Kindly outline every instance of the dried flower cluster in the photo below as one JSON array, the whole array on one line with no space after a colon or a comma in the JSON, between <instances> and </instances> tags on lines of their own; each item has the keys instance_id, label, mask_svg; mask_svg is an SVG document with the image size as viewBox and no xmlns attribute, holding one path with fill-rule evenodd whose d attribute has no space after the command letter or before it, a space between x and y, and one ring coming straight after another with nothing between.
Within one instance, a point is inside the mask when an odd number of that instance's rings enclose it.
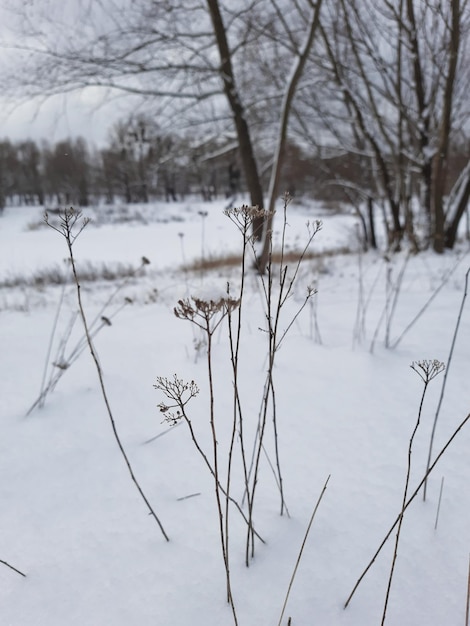
<instances>
[{"instance_id":1,"label":"dried flower cluster","mask_svg":"<svg viewBox=\"0 0 470 626\"><path fill-rule=\"evenodd\" d=\"M425 360L413 362L410 367L418 374L425 384L429 383L429 382L445 369L445 364L436 359L431 360Z\"/></svg>"},{"instance_id":2,"label":"dried flower cluster","mask_svg":"<svg viewBox=\"0 0 470 626\"><path fill-rule=\"evenodd\" d=\"M163 402L158 405L160 412L164 414L164 421L173 426L177 424L182 418L186 418L185 409L186 404L194 397L198 395L199 389L197 385L194 381L187 382L178 378L175 373L172 380L165 377L157 377L154 388L162 391L168 399L173 401L175 404L168 405Z\"/></svg>"},{"instance_id":3,"label":"dried flower cluster","mask_svg":"<svg viewBox=\"0 0 470 626\"><path fill-rule=\"evenodd\" d=\"M174 309L175 316L180 319L184 319L195 322L198 317L208 321L213 318L216 314L220 313L224 316L231 312L239 306L239 299L235 299L228 296L226 297L221 297L215 300L211 299L207 300L194 297L179 300L177 305Z\"/></svg>"},{"instance_id":4,"label":"dried flower cluster","mask_svg":"<svg viewBox=\"0 0 470 626\"><path fill-rule=\"evenodd\" d=\"M241 207L235 207L224 210L224 213L237 227L244 236L251 239L253 235L247 236L255 220L261 220L265 223L268 217L272 216L274 213L264 209L261 209L257 206L242 205Z\"/></svg>"},{"instance_id":5,"label":"dried flower cluster","mask_svg":"<svg viewBox=\"0 0 470 626\"><path fill-rule=\"evenodd\" d=\"M306 224L308 233L310 237L316 236L315 235L322 229L323 225L323 224L321 220L315 220L311 222L309 221L308 220Z\"/></svg>"}]
</instances>

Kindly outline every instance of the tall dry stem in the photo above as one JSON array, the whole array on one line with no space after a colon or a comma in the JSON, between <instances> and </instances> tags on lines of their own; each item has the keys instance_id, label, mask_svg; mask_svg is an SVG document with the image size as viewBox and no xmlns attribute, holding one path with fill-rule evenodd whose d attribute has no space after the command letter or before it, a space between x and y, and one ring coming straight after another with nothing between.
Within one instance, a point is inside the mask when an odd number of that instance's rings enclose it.
<instances>
[{"instance_id":1,"label":"tall dry stem","mask_svg":"<svg viewBox=\"0 0 470 626\"><path fill-rule=\"evenodd\" d=\"M424 476L411 495L388 531L371 559L357 580L344 605L344 609L347 608L365 576L371 568L399 522L405 510L409 507L416 497L421 489L425 481L434 469L439 461L448 449L451 444L467 423L470 422L470 412L460 423L440 451Z\"/></svg>"},{"instance_id":2,"label":"tall dry stem","mask_svg":"<svg viewBox=\"0 0 470 626\"><path fill-rule=\"evenodd\" d=\"M272 238L270 238L270 246L267 261L266 272L259 275L265 311L266 326L264 330L267 338L267 371L258 421L258 425L249 472L251 508L250 512L252 516L259 476L260 464L262 453L266 453L265 444L266 425L270 414L273 426L275 458L274 464L276 480L280 495L280 514L288 513L285 499L280 457L279 435L275 381L274 372L277 353L290 329L316 292L313 287L308 286L301 305L286 324L285 328L281 330L282 313L287 302L292 295L306 254L315 236L321 228L321 222L307 223L308 236L307 241L298 259L291 270L285 261L286 235L288 225L287 216L287 208L292 200L287 192L284 197L279 269L277 271L273 259ZM251 557L254 557L254 537L248 528L246 547L246 553L251 552Z\"/></svg>"},{"instance_id":3,"label":"tall dry stem","mask_svg":"<svg viewBox=\"0 0 470 626\"><path fill-rule=\"evenodd\" d=\"M54 226L48 220L47 212L45 216L45 221L48 226L63 236L66 242L76 289L78 305L88 346L94 363L96 368L102 395L111 425L114 437L128 470L130 477L149 510L150 515L154 518L160 529L166 541L170 540L161 522L142 489L135 475L118 433L114 417L112 412L105 385L103 374L96 350L94 346L83 304L81 294L81 288L76 266L73 250L73 246L76 240L90 220L82 219L81 212L75 212L72 208L68 210L66 208L64 212L60 217L59 226Z\"/></svg>"},{"instance_id":4,"label":"tall dry stem","mask_svg":"<svg viewBox=\"0 0 470 626\"><path fill-rule=\"evenodd\" d=\"M215 395L213 371L213 335L222 322L226 315L238 306L238 299L220 298L216 300L207 300L195 297L191 299L180 300L174 310L175 315L180 319L191 321L195 325L202 329L205 334L207 342L206 354L209 390L209 420L212 444L212 465L214 481L215 498L217 507L220 539L226 578L227 601L231 606L234 623L238 624L236 611L231 587L228 526L224 522L225 513L228 509L229 491L221 489L221 477L215 411ZM225 496L225 506L223 506L223 496ZM230 478L228 478L228 486L230 486Z\"/></svg>"},{"instance_id":5,"label":"tall dry stem","mask_svg":"<svg viewBox=\"0 0 470 626\"><path fill-rule=\"evenodd\" d=\"M289 597L297 572L303 553L310 530L319 507L328 485L331 475L329 475L326 480L319 497L314 508L302 542L292 575L288 587L279 619L278 626L281 626L282 621ZM289 623L291 622L291 618L289 618Z\"/></svg>"},{"instance_id":6,"label":"tall dry stem","mask_svg":"<svg viewBox=\"0 0 470 626\"><path fill-rule=\"evenodd\" d=\"M465 277L464 290L459 311L457 318L447 362L447 367L445 372L434 420L430 440L429 447L426 470L428 469L431 462L432 452L436 427L445 392L448 374L452 360L457 337L460 326L463 311L467 295L468 287L468 282L470 271L470 267L466 273ZM423 501L426 501L427 487L427 481L424 482Z\"/></svg>"},{"instance_id":7,"label":"tall dry stem","mask_svg":"<svg viewBox=\"0 0 470 626\"><path fill-rule=\"evenodd\" d=\"M11 565L11 564L4 560L0 559L0 563L4 565L10 569L14 571L23 577L27 577L25 576L27 575L15 567Z\"/></svg>"},{"instance_id":8,"label":"tall dry stem","mask_svg":"<svg viewBox=\"0 0 470 626\"><path fill-rule=\"evenodd\" d=\"M398 549L403 521L407 502L410 476L411 472L411 459L413 443L421 420L422 410L427 389L429 384L438 374L444 370L444 364L436 360L423 360L425 361L416 362L411 365L412 369L419 375L424 384L416 423L411 435L408 448L406 476L401 511L398 523L391 566L382 616L381 626L385 624L387 610L395 567L398 554Z\"/></svg>"}]
</instances>

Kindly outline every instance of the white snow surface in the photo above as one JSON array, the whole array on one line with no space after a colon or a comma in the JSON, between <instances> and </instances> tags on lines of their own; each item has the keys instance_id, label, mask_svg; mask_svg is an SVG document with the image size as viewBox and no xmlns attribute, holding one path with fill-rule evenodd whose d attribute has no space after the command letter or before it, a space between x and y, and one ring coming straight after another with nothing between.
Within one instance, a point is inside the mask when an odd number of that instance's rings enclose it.
<instances>
[{"instance_id":1,"label":"white snow surface","mask_svg":"<svg viewBox=\"0 0 470 626\"><path fill-rule=\"evenodd\" d=\"M91 356L87 349L65 372L43 407L25 415L39 394L50 339L62 287L21 283L17 280L54 267L65 268L66 241L41 224L41 208L6 208L0 222L0 558L27 574L25 579L0 562L0 624L14 626L226 626L234 623L227 603L213 480L191 440L186 424L170 429L156 406L166 398L153 387L158 375L196 381L201 393L186 406L201 445L212 459L206 353L200 330L172 313L179 299L197 295L236 293L241 281L236 266L191 270L191 263L241 251L240 233L222 212L224 202L190 202L86 211L93 219L74 244L78 267L137 265L144 254L152 263L126 283L103 312L113 320L94 339L117 428L138 480L171 538L167 543L135 488L115 442ZM302 304L308 284L319 290L291 327L277 355L274 369L281 468L289 515L280 516L279 491L265 456L262 460L254 512L255 525L267 544L258 544L249 568L243 563L246 526L233 506L230 510L230 559L233 593L240 626L276 626L308 522L327 477L331 476L305 545L282 622L294 626L374 626L380 623L393 553L394 531L368 572L346 610L342 606L401 510L409 442L417 417L424 384L409 365L426 358L447 362L470 261L467 242L443 256L426 253L407 259L404 252L387 261L380 252L359 253L354 215L329 213L316 204L292 202L287 213L286 250L299 250L308 238L305 222L321 218L323 227L312 243L312 252L341 251L305 261L279 321L282 334ZM389 626L453 626L464 624L470 544L470 422L457 435L429 478L427 501L419 494L404 515L386 621ZM247 443L254 440L266 371L266 317L260 280L247 262L240 354L240 392ZM433 453L434 459L470 410L470 303L465 303L437 424ZM214 409L221 469L224 476L233 412L233 386L226 320L213 337ZM428 387L413 448L409 494L414 491L425 472L431 430L444 378L442 373ZM81 289L88 320L93 320L116 289L117 282L83 282ZM385 346L387 277L393 288L406 264L398 299L390 318L388 342L392 344L435 293L431 302L394 349ZM78 305L72 283L66 287L47 371ZM243 482L237 441L230 493L241 503ZM267 419L266 454L274 461L273 428ZM75 322L64 356L83 334L79 320ZM275 221L275 245L281 238L282 214ZM126 296L134 300L113 316ZM437 526L436 521L442 478L443 488Z\"/></svg>"}]
</instances>

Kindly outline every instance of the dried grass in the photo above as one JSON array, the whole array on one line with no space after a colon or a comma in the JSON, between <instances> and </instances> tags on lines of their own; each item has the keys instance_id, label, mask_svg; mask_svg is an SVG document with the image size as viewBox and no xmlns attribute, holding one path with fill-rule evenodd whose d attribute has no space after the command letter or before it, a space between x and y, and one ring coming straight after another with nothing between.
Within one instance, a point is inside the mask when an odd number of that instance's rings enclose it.
<instances>
[{"instance_id":1,"label":"dried grass","mask_svg":"<svg viewBox=\"0 0 470 626\"><path fill-rule=\"evenodd\" d=\"M39 268L29 274L12 274L0 279L0 288L4 288L31 287L39 289L49 286L55 286L73 282L70 275L65 266L57 264L53 266L44 268ZM110 282L132 277L137 275L135 266L131 264L118 263L108 264L104 263L96 264L90 262L82 264L78 273L80 281L84 283L89 283L101 281L105 281Z\"/></svg>"},{"instance_id":2,"label":"dried grass","mask_svg":"<svg viewBox=\"0 0 470 626\"><path fill-rule=\"evenodd\" d=\"M241 266L241 256L236 254L211 256L203 260L198 259L191 263L182 266L183 271L208 271ZM353 254L353 250L346 246L338 248L327 250L320 252L309 251L303 255L304 260L309 260L329 258L337 256ZM272 264L278 264L281 262L281 257L284 264L298 264L303 252L296 250L291 251L284 251L283 255L280 251L275 251L272 256Z\"/></svg>"}]
</instances>

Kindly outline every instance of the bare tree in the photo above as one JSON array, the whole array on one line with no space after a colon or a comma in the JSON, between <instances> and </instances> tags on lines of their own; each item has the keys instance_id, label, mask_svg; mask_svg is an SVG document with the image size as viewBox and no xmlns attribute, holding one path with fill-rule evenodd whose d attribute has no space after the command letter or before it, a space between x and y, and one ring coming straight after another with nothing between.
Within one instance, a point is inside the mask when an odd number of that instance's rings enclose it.
<instances>
[{"instance_id":1,"label":"bare tree","mask_svg":"<svg viewBox=\"0 0 470 626\"><path fill-rule=\"evenodd\" d=\"M4 207L6 206L8 197L14 196L17 191L17 184L18 170L19 166L15 149L9 140L0 141L0 212L3 212Z\"/></svg>"},{"instance_id":2,"label":"bare tree","mask_svg":"<svg viewBox=\"0 0 470 626\"><path fill-rule=\"evenodd\" d=\"M367 12L360 0L332 0L328 5L328 16L322 20L322 43L316 47L317 66L322 68L323 89L320 96L311 89L303 94L313 105L317 121L332 148L358 154L374 177L375 189L363 190L366 197L372 190L373 200L384 205L390 248L398 248L405 234L416 248L429 242L437 252L442 252L444 244L453 245L451 237L465 208L465 180L460 178L460 195L451 191L448 173L448 160L455 134L468 132L470 109L466 95L469 85L469 73L467 59L470 15L468 2L428 0L369 1ZM413 198L417 198L426 218L426 231L419 242L413 218ZM460 203L449 205L450 198L459 199Z\"/></svg>"},{"instance_id":3,"label":"bare tree","mask_svg":"<svg viewBox=\"0 0 470 626\"><path fill-rule=\"evenodd\" d=\"M232 127L236 133L242 169L252 205L264 206L262 175L265 165L259 163L260 148L270 142L272 150L284 143L273 142L271 130L265 134L271 122L288 113L293 95L292 87L299 79L286 81L282 71L291 66L299 56L304 36L308 39L310 16L323 3L310 0L241 0L234 9L231 2L216 0L145 0L86 3L70 0L66 8L60 6L41 11L41 3L18 4L10 2L10 7L19 14L18 24L22 27L22 43L16 49L24 71L19 75L16 71L5 77L5 85L18 88L25 97L61 94L91 86L108 89L110 94L125 93L151 105L161 121L177 120L180 127L197 125L213 135ZM280 75L282 86L265 81L264 75ZM255 223L255 236L261 237L261 223ZM298 68L301 72L308 58L307 50ZM77 20L81 25L80 37L76 31ZM287 105L282 95L288 90Z\"/></svg>"},{"instance_id":4,"label":"bare tree","mask_svg":"<svg viewBox=\"0 0 470 626\"><path fill-rule=\"evenodd\" d=\"M44 144L43 150L45 183L49 196L55 195L59 205L65 203L65 205L76 204L80 206L89 206L90 168L89 154L87 145L83 137L75 140L66 140L58 142L51 148Z\"/></svg>"}]
</instances>

